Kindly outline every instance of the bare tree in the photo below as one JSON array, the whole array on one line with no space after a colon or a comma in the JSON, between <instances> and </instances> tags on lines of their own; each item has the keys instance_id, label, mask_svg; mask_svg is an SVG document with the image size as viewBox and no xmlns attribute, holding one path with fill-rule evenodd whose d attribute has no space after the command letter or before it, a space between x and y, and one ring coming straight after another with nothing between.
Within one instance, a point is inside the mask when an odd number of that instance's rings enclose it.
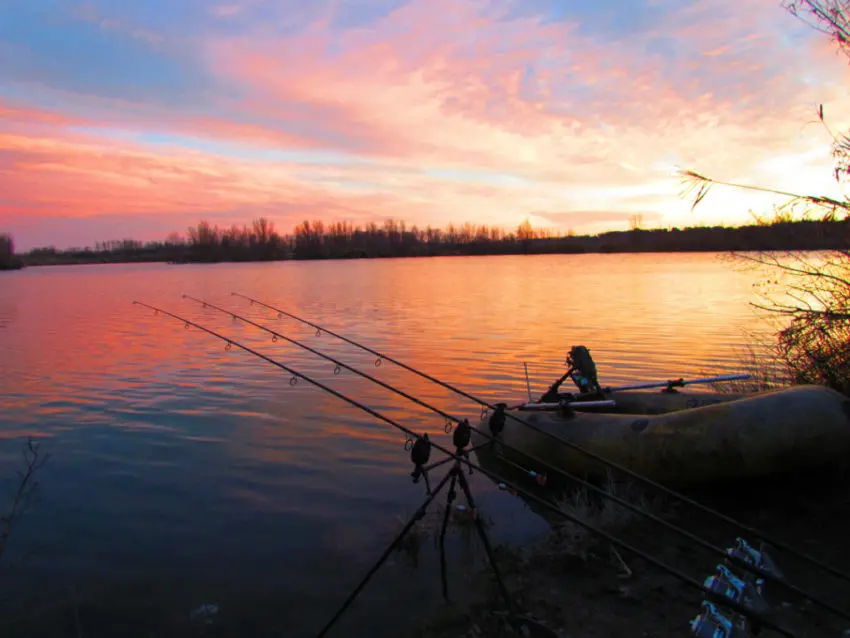
<instances>
[{"instance_id":1,"label":"bare tree","mask_svg":"<svg viewBox=\"0 0 850 638\"><path fill-rule=\"evenodd\" d=\"M12 236L4 233L5 234L0 234L0 268L11 267L15 260L15 245Z\"/></svg>"},{"instance_id":2,"label":"bare tree","mask_svg":"<svg viewBox=\"0 0 850 638\"><path fill-rule=\"evenodd\" d=\"M850 12L850 3L846 0L784 0L782 4L791 14L805 22L817 30L830 36L833 41L837 44L839 51L850 57L850 51L847 46L850 42L850 22L847 17Z\"/></svg>"},{"instance_id":3,"label":"bare tree","mask_svg":"<svg viewBox=\"0 0 850 638\"><path fill-rule=\"evenodd\" d=\"M12 236L4 233L5 234L0 234L0 258L11 258L15 253L15 245Z\"/></svg>"},{"instance_id":4,"label":"bare tree","mask_svg":"<svg viewBox=\"0 0 850 638\"><path fill-rule=\"evenodd\" d=\"M534 230L529 220L526 219L518 225L516 233L517 239L522 240L529 240L534 238Z\"/></svg>"},{"instance_id":5,"label":"bare tree","mask_svg":"<svg viewBox=\"0 0 850 638\"><path fill-rule=\"evenodd\" d=\"M737 259L768 267L776 275L764 282L761 300L753 305L784 320L777 334L777 355L784 362L795 381L805 383L822 383L850 395L850 250L835 250L816 256L787 252L734 253ZM774 221L781 222L815 214L825 220L850 220L850 200L820 195L794 193L772 188L737 184L714 179L690 170L680 171L684 196L692 198L692 210L704 200L713 186L722 186L781 195L786 200L774 209ZM850 0L800 0L782 2L785 9L817 30L830 36L842 53L850 57ZM842 185L850 173L850 136L833 132L827 125L822 104L818 109L817 117L831 138L835 180Z\"/></svg>"},{"instance_id":6,"label":"bare tree","mask_svg":"<svg viewBox=\"0 0 850 638\"><path fill-rule=\"evenodd\" d=\"M813 207L819 210L825 219L846 218L850 212L850 202L820 195L800 194L769 188L729 183L707 177L692 170L686 170L679 172L684 179L686 195L693 196L693 207L697 206L705 197L714 184L786 196L787 200L776 212L810 211ZM850 58L850 0L784 0L782 6L793 15L820 32L828 35L837 45L839 51ZM834 177L841 184L850 173L850 136L846 133L837 135L826 123L823 106L819 105L817 115L832 140L832 151L835 162Z\"/></svg>"},{"instance_id":7,"label":"bare tree","mask_svg":"<svg viewBox=\"0 0 850 638\"><path fill-rule=\"evenodd\" d=\"M633 231L640 230L643 226L643 214L634 214L630 216L629 223L630 229Z\"/></svg>"}]
</instances>

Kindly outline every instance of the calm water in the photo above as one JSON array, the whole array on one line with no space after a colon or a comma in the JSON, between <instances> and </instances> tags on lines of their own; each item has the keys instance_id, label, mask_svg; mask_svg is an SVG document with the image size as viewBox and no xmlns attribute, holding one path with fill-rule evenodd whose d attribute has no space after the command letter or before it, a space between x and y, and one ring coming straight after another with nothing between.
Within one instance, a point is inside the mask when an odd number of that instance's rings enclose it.
<instances>
[{"instance_id":1,"label":"calm water","mask_svg":"<svg viewBox=\"0 0 850 638\"><path fill-rule=\"evenodd\" d=\"M740 371L739 358L754 323L754 273L738 271L716 254L452 258L199 266L123 265L36 268L0 275L0 402L0 456L5 504L26 435L37 435L52 458L41 474L41 498L15 531L6 558L5 583L24 583L55 599L121 592L183 616L201 602L216 602L264 622L287 623L289 636L311 635L331 615L424 496L424 486L411 484L403 434L301 380L294 388L284 372L184 325L131 304L134 299L157 305L233 337L446 444L440 418L346 371L336 377L330 363L180 297L185 292L240 312L461 416L476 417L478 407L389 363L376 369L373 356L229 295L234 290L297 313L489 400L512 401L526 396L523 362L528 362L535 395L562 372L565 353L574 343L590 346L604 384ZM435 551L428 545L416 570L397 557L377 575L334 635L397 635L393 619L410 611L418 598L440 595ZM472 487L494 524L495 540L518 540L540 532L545 525L517 500L495 490L485 478L474 475ZM453 571L465 569L461 542L455 541Z\"/></svg>"}]
</instances>

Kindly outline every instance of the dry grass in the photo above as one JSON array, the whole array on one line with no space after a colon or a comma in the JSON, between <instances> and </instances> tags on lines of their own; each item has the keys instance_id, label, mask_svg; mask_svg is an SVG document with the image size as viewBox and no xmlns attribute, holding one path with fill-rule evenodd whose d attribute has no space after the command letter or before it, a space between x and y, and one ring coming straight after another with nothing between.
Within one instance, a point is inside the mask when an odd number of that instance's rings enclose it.
<instances>
[{"instance_id":1,"label":"dry grass","mask_svg":"<svg viewBox=\"0 0 850 638\"><path fill-rule=\"evenodd\" d=\"M430 542L434 548L439 549L439 538L446 507L445 501L437 501L430 506L424 517L415 523L399 544L395 551L403 556L410 567L418 567L420 555L424 546ZM447 539L450 533L458 535L467 555L472 556L477 549L482 549L475 522L467 505L463 512L458 509L459 504L466 505L464 498L459 494L452 505L447 530ZM406 511L398 515L387 534L387 544L398 535L415 511ZM486 530L492 527L494 521L479 510L478 515Z\"/></svg>"},{"instance_id":2,"label":"dry grass","mask_svg":"<svg viewBox=\"0 0 850 638\"><path fill-rule=\"evenodd\" d=\"M525 620L534 619L534 629L529 633L516 632L507 622L507 616L493 576L489 569L482 571L474 587L476 602L460 610L447 610L413 635L419 638L495 638L521 635L565 638L569 635L581 635L566 630L566 624L581 625L582 621L568 620L576 611L566 609L561 601L586 599L587 604L597 604L594 597L599 595L603 606L619 601L632 589L632 569L610 543L577 523L559 517L552 523L552 531L536 542L518 547L500 546L496 548L496 559L512 598ZM585 487L577 487L553 500L557 507L566 514L614 536L622 537L629 528L646 520L643 516ZM657 515L665 514L665 499L651 496L632 482L617 482L610 473L602 488L604 494L618 497L630 505ZM599 559L608 562L613 569L605 569ZM616 581L611 594L609 583ZM584 608L579 616L588 616Z\"/></svg>"},{"instance_id":3,"label":"dry grass","mask_svg":"<svg viewBox=\"0 0 850 638\"><path fill-rule=\"evenodd\" d=\"M581 485L556 501L556 505L562 512L596 528L616 536L620 532L634 523L646 520L642 515ZM553 525L553 537L544 541L552 554L577 556L585 560L589 552L601 545L610 545L607 541L577 523L564 519L561 523ZM604 493L618 498L639 510L658 515L663 511L666 502L661 494L650 495L634 482L616 482L610 472L603 488Z\"/></svg>"},{"instance_id":4,"label":"dry grass","mask_svg":"<svg viewBox=\"0 0 850 638\"><path fill-rule=\"evenodd\" d=\"M646 520L642 515L584 486L577 486L553 500L555 505L566 514L601 530L616 535L634 523ZM539 542L520 550L512 559L539 558L544 554L548 556L569 555L586 559L589 553L600 546L608 546L608 542L581 525L558 516L556 521L551 521L553 532ZM429 542L439 549L439 536L446 505L435 502L421 520L414 525L396 549L413 566L417 566L421 550ZM636 508L657 515L663 513L666 501L662 495L648 493L635 482L617 482L609 471L605 484L601 488L605 494L616 497ZM464 499L457 499L450 514L448 531L458 535L465 550L464 555L471 556L483 551L475 524L468 511L460 512L455 507ZM393 525L392 537L398 534L413 512L397 516L397 525ZM486 529L493 525L492 519L478 512Z\"/></svg>"},{"instance_id":5,"label":"dry grass","mask_svg":"<svg viewBox=\"0 0 850 638\"><path fill-rule=\"evenodd\" d=\"M757 352L755 347L748 346L745 353L741 356L740 372L751 375L750 379L716 382L709 384L712 390L716 392L735 394L760 392L785 387L792 385L792 377L788 365L784 362L775 348L763 347ZM708 372L704 376L710 376Z\"/></svg>"}]
</instances>

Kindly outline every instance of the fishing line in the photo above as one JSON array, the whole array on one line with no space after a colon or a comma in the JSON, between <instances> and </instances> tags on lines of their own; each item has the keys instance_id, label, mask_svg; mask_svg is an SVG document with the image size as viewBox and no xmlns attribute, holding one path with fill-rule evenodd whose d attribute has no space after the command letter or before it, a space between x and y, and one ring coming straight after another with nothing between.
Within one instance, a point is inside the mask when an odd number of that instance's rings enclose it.
<instances>
[{"instance_id":1,"label":"fishing line","mask_svg":"<svg viewBox=\"0 0 850 638\"><path fill-rule=\"evenodd\" d=\"M461 422L446 412L419 399L345 363L335 358L294 339L288 337L250 319L232 312L206 301L184 294L183 297L201 304L205 308L210 308L272 334L275 341L281 339L306 350L333 363L339 368L346 369L407 399L438 414L448 420L457 422Z\"/></svg>"},{"instance_id":2,"label":"fishing line","mask_svg":"<svg viewBox=\"0 0 850 638\"><path fill-rule=\"evenodd\" d=\"M751 619L763 627L771 629L791 638L795 638L793 634L733 600L719 595L679 570L674 568L612 535L562 510L545 500L503 479L493 472L489 471L440 445L432 442L431 446L463 464L480 472L493 480L506 485L519 494L571 522L580 526L629 552L699 590L705 595L729 607ZM232 347L237 347L291 374L293 378L302 379L377 418L418 440L425 438L396 421L304 374L226 336L177 315L142 302L134 301L133 303L170 317L184 324L186 328L194 327L224 342Z\"/></svg>"},{"instance_id":3,"label":"fishing line","mask_svg":"<svg viewBox=\"0 0 850 638\"><path fill-rule=\"evenodd\" d=\"M505 449L512 450L540 466L569 479L611 501L691 541L704 549L729 559L740 567L749 571L771 582L782 585L790 591L811 601L829 611L850 621L850 614L846 615L827 603L813 597L792 584L737 557L728 555L726 551L699 536L663 519L658 516L611 493L567 471L513 446L506 444L496 437L467 423L468 427L488 439L488 444L497 441ZM451 421L462 423L459 419L386 383L348 365L320 351L240 315L203 300L184 294L184 298L192 300L206 308L210 308L269 333L276 339L282 339L355 373L444 417L450 426ZM430 465L431 469L450 461L450 457ZM449 433L450 427L444 430Z\"/></svg>"},{"instance_id":4,"label":"fishing line","mask_svg":"<svg viewBox=\"0 0 850 638\"><path fill-rule=\"evenodd\" d=\"M575 443L562 438L508 412L504 412L508 418L629 476L665 494L736 527L750 535L758 537L768 544L806 561L841 579L850 582L850 576L839 570L782 542L772 538L757 529L696 501L619 464L603 457ZM483 408L496 409L496 407L450 384L418 370L387 355L305 319L271 305L238 293L231 293L232 296L240 297L277 313L278 317L286 316L310 326L394 364L481 405Z\"/></svg>"}]
</instances>

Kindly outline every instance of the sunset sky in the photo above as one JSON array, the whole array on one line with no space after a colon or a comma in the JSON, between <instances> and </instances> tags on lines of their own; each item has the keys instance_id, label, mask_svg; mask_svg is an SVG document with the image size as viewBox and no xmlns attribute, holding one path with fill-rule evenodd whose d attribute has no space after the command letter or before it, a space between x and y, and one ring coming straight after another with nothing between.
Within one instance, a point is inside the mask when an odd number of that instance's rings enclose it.
<instances>
[{"instance_id":1,"label":"sunset sky","mask_svg":"<svg viewBox=\"0 0 850 638\"><path fill-rule=\"evenodd\" d=\"M841 195L832 180L828 136L813 119L821 102L834 129L850 124L847 62L824 37L782 9L778 0L240 0L218 4L201 0L0 0L0 231L12 232L21 250L39 245L80 246L115 238L159 239L204 219L227 226L265 215L287 232L301 219L362 222L392 217L421 225L468 221L513 228L527 217L533 224L590 233L627 228L630 215L641 213L647 227L751 221L748 208L765 209L766 199L718 189L694 213L682 197L675 167L691 168L720 179L802 191Z\"/></svg>"}]
</instances>

